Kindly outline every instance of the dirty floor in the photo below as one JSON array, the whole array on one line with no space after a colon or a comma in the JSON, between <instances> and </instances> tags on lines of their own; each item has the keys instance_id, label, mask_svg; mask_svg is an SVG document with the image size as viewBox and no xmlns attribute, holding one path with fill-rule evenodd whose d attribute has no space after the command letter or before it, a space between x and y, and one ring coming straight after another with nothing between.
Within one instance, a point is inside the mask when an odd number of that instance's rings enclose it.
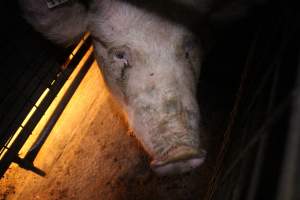
<instances>
[{"instance_id":1,"label":"dirty floor","mask_svg":"<svg viewBox=\"0 0 300 200\"><path fill-rule=\"evenodd\" d=\"M54 128L35 161L35 165L46 172L46 176L42 177L21 168L14 164L10 168L0 182L0 199L7 200L22 200L39 199L46 200L83 199L116 200L190 200L203 199L212 169L212 158L208 156L207 162L195 171L184 175L167 177L158 177L149 168L149 159L129 130L126 120L118 104L114 102L106 88L96 63L94 63L85 77Z\"/></svg>"}]
</instances>

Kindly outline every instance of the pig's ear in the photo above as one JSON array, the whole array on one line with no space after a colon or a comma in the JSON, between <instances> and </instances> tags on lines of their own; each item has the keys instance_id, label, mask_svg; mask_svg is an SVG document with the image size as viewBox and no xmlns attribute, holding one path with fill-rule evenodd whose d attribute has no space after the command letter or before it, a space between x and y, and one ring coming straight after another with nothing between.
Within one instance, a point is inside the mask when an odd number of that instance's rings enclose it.
<instances>
[{"instance_id":1,"label":"pig's ear","mask_svg":"<svg viewBox=\"0 0 300 200\"><path fill-rule=\"evenodd\" d=\"M88 13L86 5L81 4L78 0L26 0L19 0L20 6L23 12L23 15L28 22L39 32L43 34L49 39L59 44L68 45L72 44L74 42L86 31L88 22Z\"/></svg>"}]
</instances>

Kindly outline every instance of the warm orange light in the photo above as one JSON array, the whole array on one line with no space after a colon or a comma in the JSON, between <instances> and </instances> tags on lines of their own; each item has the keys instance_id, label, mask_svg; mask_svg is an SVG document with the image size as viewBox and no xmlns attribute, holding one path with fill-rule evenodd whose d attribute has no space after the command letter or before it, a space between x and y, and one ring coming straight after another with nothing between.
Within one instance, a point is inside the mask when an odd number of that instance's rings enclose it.
<instances>
[{"instance_id":1,"label":"warm orange light","mask_svg":"<svg viewBox=\"0 0 300 200\"><path fill-rule=\"evenodd\" d=\"M71 55L75 55L83 44L86 39L87 39L90 34L90 33L87 32L84 36L83 38L74 49L71 54Z\"/></svg>"},{"instance_id":2,"label":"warm orange light","mask_svg":"<svg viewBox=\"0 0 300 200\"><path fill-rule=\"evenodd\" d=\"M48 87L42 94L36 103L35 105L37 108L44 99L50 90Z\"/></svg>"},{"instance_id":3,"label":"warm orange light","mask_svg":"<svg viewBox=\"0 0 300 200\"><path fill-rule=\"evenodd\" d=\"M9 148L15 140L22 130L24 126L28 123L29 119L30 119L37 109L37 108L44 99L48 92L50 91L48 87L42 94L37 101L25 118L21 124L21 125L14 134L12 138L11 138L9 142L6 146ZM4 153L1 154L4 155ZM0 158L1 160L1 156Z\"/></svg>"},{"instance_id":4,"label":"warm orange light","mask_svg":"<svg viewBox=\"0 0 300 200\"><path fill-rule=\"evenodd\" d=\"M5 145L9 148L13 143L22 130L24 128L20 127L19 127L16 132L15 132L13 136L10 140L8 144ZM0 158L1 160L2 158L5 154L5 153L7 150L6 148L3 153L2 151L2 155L1 153Z\"/></svg>"},{"instance_id":5,"label":"warm orange light","mask_svg":"<svg viewBox=\"0 0 300 200\"><path fill-rule=\"evenodd\" d=\"M60 91L55 98L46 111L44 115L39 122L26 142L23 146L20 152L21 155L27 152L40 133L52 114L59 102L62 98L72 82L77 75L92 52L93 48L91 47L84 56L83 58L75 69L72 73L69 78L63 86ZM46 89L39 98L29 112L21 124L21 125L10 140L6 146L7 146L8 149L13 143L22 130L24 126L25 126L36 111L38 106L42 103L44 99L50 91L50 90L51 89L47 88ZM72 59L73 57L78 51L83 44L85 39L89 36L88 32L75 48L70 55L69 58ZM56 81L57 80L52 80L51 85L53 85ZM57 77L58 77L62 74L58 72ZM3 156L4 154L5 153L0 154ZM8 150L3 150L6 151Z\"/></svg>"},{"instance_id":6,"label":"warm orange light","mask_svg":"<svg viewBox=\"0 0 300 200\"><path fill-rule=\"evenodd\" d=\"M77 75L83 66L87 59L91 54L93 50L92 46L86 53L82 59L67 80L55 98L47 109L43 116L40 120L39 122L26 142L23 146L19 153L20 157L26 156L25 155L36 140L41 132L43 130L51 116L66 92ZM50 90L47 88L41 96L37 102L36 105L41 103L43 99L47 94ZM56 76L58 77L61 75L59 74Z\"/></svg>"},{"instance_id":7,"label":"warm orange light","mask_svg":"<svg viewBox=\"0 0 300 200\"><path fill-rule=\"evenodd\" d=\"M0 155L0 161L6 153L7 151L7 149L2 149L4 150L0 150L2 151Z\"/></svg>"},{"instance_id":8,"label":"warm orange light","mask_svg":"<svg viewBox=\"0 0 300 200\"><path fill-rule=\"evenodd\" d=\"M28 114L22 123L21 126L24 127L32 116L37 109L35 108L37 107L33 107Z\"/></svg>"},{"instance_id":9,"label":"warm orange light","mask_svg":"<svg viewBox=\"0 0 300 200\"><path fill-rule=\"evenodd\" d=\"M90 34L90 33L87 32L83 37L82 41L81 39L80 41L71 53L68 58L65 62L62 67L62 69L64 69L68 66L70 62L73 58L75 54L79 51L80 47L84 44L85 40L87 39Z\"/></svg>"},{"instance_id":10,"label":"warm orange light","mask_svg":"<svg viewBox=\"0 0 300 200\"><path fill-rule=\"evenodd\" d=\"M111 103L110 95L108 90L106 90L103 78L95 61L93 63L58 120L52 130L49 136L34 161L34 165L48 174L46 177L40 177L35 174L29 172L21 169L14 162L6 173L6 176L11 178L5 178L0 181L0 193L7 188L14 186L14 193L9 194L8 199L32 197L35 198L47 199L46 196L30 191L34 188L38 190L40 185L44 185L46 189L47 184L43 184L48 181L53 182L52 175L57 176L55 165L61 162L65 167L66 165L67 157L71 158L68 153L75 154L72 156L77 156L77 153L73 152L74 146L81 144L80 143L89 131L91 123L98 117L99 113L98 111L110 107ZM19 157L23 158L42 131L47 123L53 112L78 73L81 70L87 59L92 52L93 48L90 48L81 61L70 76L37 125L19 153ZM101 121L105 121L106 111L101 114ZM21 133L22 129L21 126L17 133ZM102 137L99 133L96 137ZM41 99L39 103L43 104ZM40 190L42 193L46 190ZM51 84L55 84L53 80ZM102 130L98 130L100 134Z\"/></svg>"}]
</instances>

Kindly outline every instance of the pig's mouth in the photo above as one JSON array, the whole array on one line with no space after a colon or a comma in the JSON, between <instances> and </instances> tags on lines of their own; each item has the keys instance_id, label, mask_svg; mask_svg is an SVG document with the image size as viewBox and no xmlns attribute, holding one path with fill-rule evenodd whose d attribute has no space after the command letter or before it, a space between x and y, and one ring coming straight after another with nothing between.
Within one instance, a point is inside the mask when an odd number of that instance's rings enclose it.
<instances>
[{"instance_id":1,"label":"pig's mouth","mask_svg":"<svg viewBox=\"0 0 300 200\"><path fill-rule=\"evenodd\" d=\"M206 156L206 151L204 150L200 150L185 146L183 146L175 149L168 153L168 155L161 159L154 159L151 163L151 168L159 175L168 175L185 173L194 169L201 165L204 161Z\"/></svg>"}]
</instances>

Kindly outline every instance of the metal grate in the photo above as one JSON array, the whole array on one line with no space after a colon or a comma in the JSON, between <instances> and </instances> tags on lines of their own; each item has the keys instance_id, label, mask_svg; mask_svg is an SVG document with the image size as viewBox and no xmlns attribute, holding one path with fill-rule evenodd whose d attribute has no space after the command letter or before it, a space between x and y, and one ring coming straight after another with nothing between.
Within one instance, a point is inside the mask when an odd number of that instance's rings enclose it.
<instances>
[{"instance_id":1,"label":"metal grate","mask_svg":"<svg viewBox=\"0 0 300 200\"><path fill-rule=\"evenodd\" d=\"M276 199L278 186L280 185L280 175L282 171L283 160L285 156L286 139L289 133L289 127L292 113L291 106L295 96L294 90L297 77L298 68L299 44L297 36L298 25L295 10L285 3L274 3L258 15L259 24L253 38L242 76L240 86L231 115L218 156L216 166L207 192L206 199L210 199L234 200L241 199L245 200L264 199ZM293 188L297 185L289 185Z\"/></svg>"}]
</instances>

